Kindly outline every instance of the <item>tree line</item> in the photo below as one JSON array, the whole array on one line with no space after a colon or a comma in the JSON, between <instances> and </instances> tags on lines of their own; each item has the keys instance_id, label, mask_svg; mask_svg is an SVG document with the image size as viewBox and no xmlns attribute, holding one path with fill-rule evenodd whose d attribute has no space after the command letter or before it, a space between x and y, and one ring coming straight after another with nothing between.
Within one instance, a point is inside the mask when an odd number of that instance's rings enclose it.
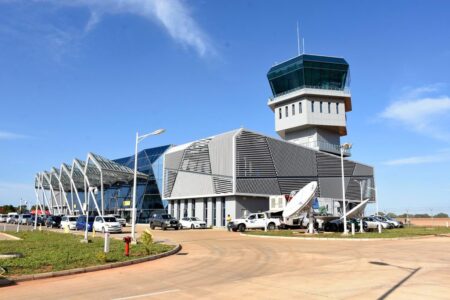
<instances>
[{"instance_id":1,"label":"tree line","mask_svg":"<svg viewBox=\"0 0 450 300\"><path fill-rule=\"evenodd\" d=\"M425 213L411 214L407 213L397 214L391 212L387 213L379 212L379 215L382 216L387 216L393 218L433 218L431 217L438 218L449 218L449 215L446 213L441 212L434 215L427 214Z\"/></svg>"}]
</instances>

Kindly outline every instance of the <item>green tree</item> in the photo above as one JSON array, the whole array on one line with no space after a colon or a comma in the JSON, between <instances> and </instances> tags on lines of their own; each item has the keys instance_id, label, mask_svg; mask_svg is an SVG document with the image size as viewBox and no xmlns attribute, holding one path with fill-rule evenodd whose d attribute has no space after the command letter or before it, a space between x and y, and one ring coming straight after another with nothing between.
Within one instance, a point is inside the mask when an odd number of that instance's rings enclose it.
<instances>
[{"instance_id":1,"label":"green tree","mask_svg":"<svg viewBox=\"0 0 450 300\"><path fill-rule=\"evenodd\" d=\"M448 214L444 213L440 212L442 213L439 213L435 215L434 216L434 217L439 218L448 218L449 216Z\"/></svg>"},{"instance_id":2,"label":"green tree","mask_svg":"<svg viewBox=\"0 0 450 300\"><path fill-rule=\"evenodd\" d=\"M12 205L4 205L0 207L0 213L6 214L11 212L15 212L17 211L16 207L15 207Z\"/></svg>"},{"instance_id":3,"label":"green tree","mask_svg":"<svg viewBox=\"0 0 450 300\"><path fill-rule=\"evenodd\" d=\"M430 218L430 215L426 214L415 214L414 217L417 218Z\"/></svg>"},{"instance_id":4,"label":"green tree","mask_svg":"<svg viewBox=\"0 0 450 300\"><path fill-rule=\"evenodd\" d=\"M397 215L395 213L389 212L389 214L388 212L386 216L392 218L397 218Z\"/></svg>"}]
</instances>

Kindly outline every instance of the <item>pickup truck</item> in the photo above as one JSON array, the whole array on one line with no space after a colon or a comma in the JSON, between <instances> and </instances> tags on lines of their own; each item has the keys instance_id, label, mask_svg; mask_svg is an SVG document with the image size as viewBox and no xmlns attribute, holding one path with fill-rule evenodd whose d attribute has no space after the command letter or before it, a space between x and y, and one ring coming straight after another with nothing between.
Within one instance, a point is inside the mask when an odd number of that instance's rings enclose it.
<instances>
[{"instance_id":1,"label":"pickup truck","mask_svg":"<svg viewBox=\"0 0 450 300\"><path fill-rule=\"evenodd\" d=\"M177 230L181 228L181 226L178 220L174 218L169 214L154 214L149 220L149 225L152 230L156 228L156 227L160 227L162 230L166 230L168 228L172 228L176 230Z\"/></svg>"},{"instance_id":2,"label":"pickup truck","mask_svg":"<svg viewBox=\"0 0 450 300\"><path fill-rule=\"evenodd\" d=\"M279 227L282 224L278 218L269 218L266 213L254 213L249 215L245 218L235 219L230 222L228 226L235 232L238 231L243 232L247 229L260 229L264 230L267 226L267 230L273 230Z\"/></svg>"}]
</instances>

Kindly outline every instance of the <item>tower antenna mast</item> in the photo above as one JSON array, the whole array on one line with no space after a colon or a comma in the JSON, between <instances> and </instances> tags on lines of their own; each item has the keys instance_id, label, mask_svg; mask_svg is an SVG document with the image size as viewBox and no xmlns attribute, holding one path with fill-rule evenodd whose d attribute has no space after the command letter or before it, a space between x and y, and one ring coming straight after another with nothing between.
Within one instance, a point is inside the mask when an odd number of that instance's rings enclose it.
<instances>
[{"instance_id":1,"label":"tower antenna mast","mask_svg":"<svg viewBox=\"0 0 450 300\"><path fill-rule=\"evenodd\" d=\"M299 56L301 52L300 51L300 40L299 27L299 23L297 20L297 42L298 54Z\"/></svg>"}]
</instances>

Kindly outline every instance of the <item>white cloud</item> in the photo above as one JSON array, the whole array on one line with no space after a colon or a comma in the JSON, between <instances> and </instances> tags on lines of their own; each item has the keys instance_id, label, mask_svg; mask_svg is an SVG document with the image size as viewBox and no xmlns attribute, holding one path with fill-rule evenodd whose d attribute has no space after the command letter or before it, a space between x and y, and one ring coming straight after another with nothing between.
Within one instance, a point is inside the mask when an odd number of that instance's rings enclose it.
<instances>
[{"instance_id":1,"label":"white cloud","mask_svg":"<svg viewBox=\"0 0 450 300\"><path fill-rule=\"evenodd\" d=\"M158 23L163 27L170 37L182 45L193 48L200 56L215 55L216 51L208 36L193 18L190 10L182 1L178 0L34 0L38 3L50 3L56 6L84 7L90 10L90 17L85 26L84 30L86 34L93 29L101 21L101 17L106 14L130 14L139 16Z\"/></svg>"},{"instance_id":2,"label":"white cloud","mask_svg":"<svg viewBox=\"0 0 450 300\"><path fill-rule=\"evenodd\" d=\"M27 136L11 132L5 131L0 131L0 140L11 140L27 138Z\"/></svg>"},{"instance_id":3,"label":"white cloud","mask_svg":"<svg viewBox=\"0 0 450 300\"><path fill-rule=\"evenodd\" d=\"M392 160L390 160L383 163L386 165L392 166L405 165L412 165L423 164L436 163L450 161L450 154L446 153L448 154L438 155L414 156L410 157Z\"/></svg>"},{"instance_id":4,"label":"white cloud","mask_svg":"<svg viewBox=\"0 0 450 300\"><path fill-rule=\"evenodd\" d=\"M400 124L409 129L422 134L438 139L446 141L450 141L450 134L447 128L450 121L449 115L450 109L450 96L425 96L426 94L435 93L439 91L442 84L437 85L432 85L413 89L408 92L398 100L389 105L381 114L381 118Z\"/></svg>"}]
</instances>

